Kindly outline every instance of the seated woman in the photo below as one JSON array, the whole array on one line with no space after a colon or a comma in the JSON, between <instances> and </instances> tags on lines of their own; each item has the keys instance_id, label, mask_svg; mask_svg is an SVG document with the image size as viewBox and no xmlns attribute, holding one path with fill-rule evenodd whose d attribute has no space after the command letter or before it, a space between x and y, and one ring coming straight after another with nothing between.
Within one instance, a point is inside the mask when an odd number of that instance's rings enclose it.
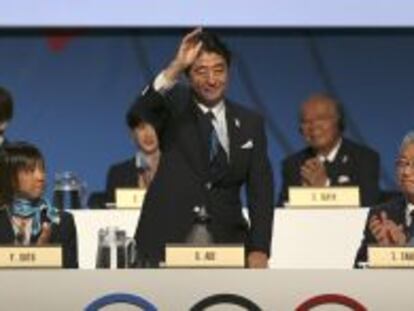
<instances>
[{"instance_id":1,"label":"seated woman","mask_svg":"<svg viewBox=\"0 0 414 311\"><path fill-rule=\"evenodd\" d=\"M43 196L46 181L45 174L45 162L41 153L35 146L22 142L8 144L2 153L0 159L0 244L33 245L58 244L62 245L63 267L68 268L78 268L77 247L77 236L75 224L71 214L55 209Z\"/></svg>"},{"instance_id":2,"label":"seated woman","mask_svg":"<svg viewBox=\"0 0 414 311\"><path fill-rule=\"evenodd\" d=\"M126 118L126 122L129 128L131 137L137 147L137 151L134 157L119 163L113 164L108 171L106 185L106 194L107 202L115 202L115 190L118 188L134 188L147 189L152 181L157 170L161 154L157 135L156 131L152 125L142 120L134 104L127 113Z\"/></svg>"}]
</instances>

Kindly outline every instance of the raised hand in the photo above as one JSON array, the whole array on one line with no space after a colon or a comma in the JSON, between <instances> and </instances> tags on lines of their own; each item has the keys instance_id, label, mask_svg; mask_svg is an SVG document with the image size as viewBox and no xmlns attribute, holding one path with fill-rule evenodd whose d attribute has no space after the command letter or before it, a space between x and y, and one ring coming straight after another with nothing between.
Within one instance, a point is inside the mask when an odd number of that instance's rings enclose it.
<instances>
[{"instance_id":1,"label":"raised hand","mask_svg":"<svg viewBox=\"0 0 414 311\"><path fill-rule=\"evenodd\" d=\"M188 68L194 62L198 55L200 51L202 46L202 42L198 40L198 35L202 32L202 28L197 28L189 33L182 39L175 57L168 67L165 69L164 73L167 79L171 81L176 80L180 74Z\"/></svg>"}]
</instances>

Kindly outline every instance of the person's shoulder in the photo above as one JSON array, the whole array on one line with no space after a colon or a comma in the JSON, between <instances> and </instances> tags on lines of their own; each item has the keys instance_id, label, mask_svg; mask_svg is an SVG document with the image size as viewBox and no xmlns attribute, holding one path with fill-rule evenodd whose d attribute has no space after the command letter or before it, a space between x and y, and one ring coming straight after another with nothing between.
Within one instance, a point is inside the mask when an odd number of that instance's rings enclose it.
<instances>
[{"instance_id":1,"label":"person's shoulder","mask_svg":"<svg viewBox=\"0 0 414 311\"><path fill-rule=\"evenodd\" d=\"M343 138L343 141L344 147L349 149L358 154L358 156L365 157L374 158L378 158L379 156L378 152L376 151L372 148L365 144L359 143L358 143L347 138Z\"/></svg>"},{"instance_id":2,"label":"person's shoulder","mask_svg":"<svg viewBox=\"0 0 414 311\"><path fill-rule=\"evenodd\" d=\"M1 221L3 219L8 219L8 210L7 206L2 206L4 207L0 207L0 217Z\"/></svg>"},{"instance_id":3,"label":"person's shoulder","mask_svg":"<svg viewBox=\"0 0 414 311\"><path fill-rule=\"evenodd\" d=\"M238 116L242 118L250 119L263 120L264 118L262 114L250 108L244 106L238 103L232 101L228 99L226 99L226 107L229 109Z\"/></svg>"},{"instance_id":4,"label":"person's shoulder","mask_svg":"<svg viewBox=\"0 0 414 311\"><path fill-rule=\"evenodd\" d=\"M135 158L133 157L126 159L119 162L114 163L110 166L109 171L116 171L131 167L131 166L135 166L134 165Z\"/></svg>"},{"instance_id":5,"label":"person's shoulder","mask_svg":"<svg viewBox=\"0 0 414 311\"><path fill-rule=\"evenodd\" d=\"M60 220L59 221L59 225L64 227L65 226L70 225L68 224L74 223L74 217L72 213L68 211L59 210L59 216Z\"/></svg>"},{"instance_id":6,"label":"person's shoulder","mask_svg":"<svg viewBox=\"0 0 414 311\"><path fill-rule=\"evenodd\" d=\"M191 102L193 92L192 92L191 88L188 84L188 83L181 81L179 81L169 90L164 94L164 98L169 102L176 111L177 112L182 112Z\"/></svg>"},{"instance_id":7,"label":"person's shoulder","mask_svg":"<svg viewBox=\"0 0 414 311\"><path fill-rule=\"evenodd\" d=\"M405 205L406 205L404 197L401 195L397 195L399 196L396 196L392 199L386 202L381 203L373 206L370 211L371 214L377 214L383 211L387 212L387 214L394 213L399 211L403 209L405 209Z\"/></svg>"}]
</instances>

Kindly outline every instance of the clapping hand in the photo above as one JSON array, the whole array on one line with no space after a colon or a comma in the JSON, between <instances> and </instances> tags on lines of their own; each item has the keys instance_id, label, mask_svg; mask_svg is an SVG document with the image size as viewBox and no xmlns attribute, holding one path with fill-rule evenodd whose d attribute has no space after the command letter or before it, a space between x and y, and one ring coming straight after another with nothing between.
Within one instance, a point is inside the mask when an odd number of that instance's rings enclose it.
<instances>
[{"instance_id":1,"label":"clapping hand","mask_svg":"<svg viewBox=\"0 0 414 311\"><path fill-rule=\"evenodd\" d=\"M388 218L387 213L383 211L378 215L373 215L369 220L368 227L374 237L380 246L402 246L406 244L407 238L404 232L403 224L398 225L393 221Z\"/></svg>"},{"instance_id":2,"label":"clapping hand","mask_svg":"<svg viewBox=\"0 0 414 311\"><path fill-rule=\"evenodd\" d=\"M320 187L322 186L326 186L328 181L328 177L324 165L320 162L318 158L314 157L314 158L309 159L302 165L300 169L300 173L302 180L302 185L307 186L316 186Z\"/></svg>"},{"instance_id":3,"label":"clapping hand","mask_svg":"<svg viewBox=\"0 0 414 311\"><path fill-rule=\"evenodd\" d=\"M42 225L42 229L39 237L36 243L36 245L44 245L49 243L51 236L51 224L47 222L44 222Z\"/></svg>"}]
</instances>

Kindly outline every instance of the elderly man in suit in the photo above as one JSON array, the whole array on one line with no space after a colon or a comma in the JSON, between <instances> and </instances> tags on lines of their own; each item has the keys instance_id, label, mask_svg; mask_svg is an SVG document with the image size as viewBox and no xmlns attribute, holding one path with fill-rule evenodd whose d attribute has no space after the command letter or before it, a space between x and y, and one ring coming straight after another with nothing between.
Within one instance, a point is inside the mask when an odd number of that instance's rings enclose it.
<instances>
[{"instance_id":1,"label":"elderly man in suit","mask_svg":"<svg viewBox=\"0 0 414 311\"><path fill-rule=\"evenodd\" d=\"M357 255L356 262L362 262L367 260L367 246L371 244L375 244L383 246L396 246L413 245L414 229L414 131L410 131L403 139L396 162L396 177L401 196L397 197L390 201L377 206L371 209L366 226L364 239Z\"/></svg>"},{"instance_id":2,"label":"elderly man in suit","mask_svg":"<svg viewBox=\"0 0 414 311\"><path fill-rule=\"evenodd\" d=\"M284 159L282 163L282 188L278 205L282 205L288 201L288 187L293 186L358 186L360 191L360 202L362 206L370 206L377 203L379 196L379 155L373 150L343 137L342 134L345 128L344 114L341 105L332 97L324 93L318 93L311 96L302 104L300 116L300 131L308 144L306 148Z\"/></svg>"},{"instance_id":3,"label":"elderly man in suit","mask_svg":"<svg viewBox=\"0 0 414 311\"><path fill-rule=\"evenodd\" d=\"M163 155L161 159L159 169L147 194L136 233L139 256L148 261L155 262L164 260L165 243L184 242L194 223L195 211L203 206L210 217L208 227L216 243L244 243L247 250L247 266L252 267L266 267L270 249L273 215L273 176L267 153L267 147L263 119L257 114L232 102L224 97L229 80L230 52L217 36L198 28L184 37L173 60L144 91L137 103L141 110L141 115L157 129ZM250 222L249 227L243 217L240 190L243 185L246 185ZM189 88L177 82L183 73L187 76Z\"/></svg>"}]
</instances>

